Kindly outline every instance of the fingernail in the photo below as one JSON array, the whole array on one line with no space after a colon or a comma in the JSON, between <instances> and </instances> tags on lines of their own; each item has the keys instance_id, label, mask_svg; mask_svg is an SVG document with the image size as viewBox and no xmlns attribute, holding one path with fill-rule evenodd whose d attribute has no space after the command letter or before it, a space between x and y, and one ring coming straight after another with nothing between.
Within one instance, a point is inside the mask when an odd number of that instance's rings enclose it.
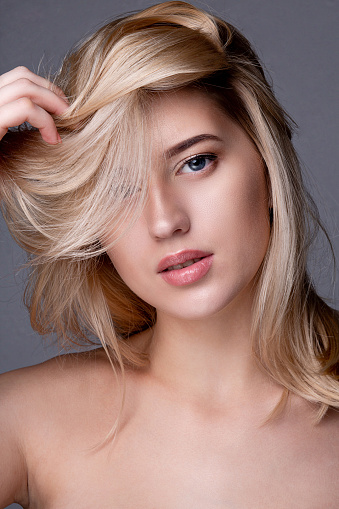
<instances>
[{"instance_id":1,"label":"fingernail","mask_svg":"<svg viewBox=\"0 0 339 509\"><path fill-rule=\"evenodd\" d=\"M57 137L57 143L62 143L62 140L58 132Z\"/></svg>"}]
</instances>

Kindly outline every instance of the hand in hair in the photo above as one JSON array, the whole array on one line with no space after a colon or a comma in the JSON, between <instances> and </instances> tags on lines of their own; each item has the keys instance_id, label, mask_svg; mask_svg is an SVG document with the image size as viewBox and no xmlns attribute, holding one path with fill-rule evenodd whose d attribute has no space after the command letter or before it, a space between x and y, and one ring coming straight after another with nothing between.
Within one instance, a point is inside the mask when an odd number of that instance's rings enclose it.
<instances>
[{"instance_id":1,"label":"hand in hair","mask_svg":"<svg viewBox=\"0 0 339 509\"><path fill-rule=\"evenodd\" d=\"M68 102L62 90L51 83L47 80L35 74L26 68L20 66L0 76L0 140L7 132L8 128L19 125L27 121L33 126L39 129L43 139L48 143L53 144L58 144L61 140L52 117L52 115L60 115L68 108Z\"/></svg>"}]
</instances>

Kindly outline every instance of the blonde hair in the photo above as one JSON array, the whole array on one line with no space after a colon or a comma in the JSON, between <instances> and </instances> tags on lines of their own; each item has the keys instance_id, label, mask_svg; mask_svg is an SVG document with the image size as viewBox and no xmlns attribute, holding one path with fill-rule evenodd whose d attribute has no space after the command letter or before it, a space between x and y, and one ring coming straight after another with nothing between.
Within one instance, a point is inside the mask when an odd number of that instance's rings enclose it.
<instances>
[{"instance_id":1,"label":"blonde hair","mask_svg":"<svg viewBox=\"0 0 339 509\"><path fill-rule=\"evenodd\" d=\"M307 253L314 225L320 224L316 211L303 187L298 160L291 142L291 122L275 98L257 58L248 41L231 25L185 2L172 1L162 3L107 24L86 40L67 56L55 80L69 98L71 105L62 117L54 118L64 143L49 147L33 129L7 134L1 144L1 179L3 210L13 236L30 254L32 268L26 294L33 327L41 334L56 332L63 342L91 342L93 336L101 341L113 364L138 368L147 365L147 355L134 350L129 341L130 336L152 326L156 319L156 310L133 293L117 274L101 243L107 233L115 231L117 240L139 215L147 195L149 147L148 131L150 106L154 97L166 91L186 87L196 87L213 97L223 110L240 124L254 142L266 166L269 185L272 216L270 245L259 274L253 324L253 350L264 369L285 388L319 405L319 419L330 406L339 407L338 375L339 337L338 313L325 304L312 287L306 271Z\"/></svg>"}]
</instances>

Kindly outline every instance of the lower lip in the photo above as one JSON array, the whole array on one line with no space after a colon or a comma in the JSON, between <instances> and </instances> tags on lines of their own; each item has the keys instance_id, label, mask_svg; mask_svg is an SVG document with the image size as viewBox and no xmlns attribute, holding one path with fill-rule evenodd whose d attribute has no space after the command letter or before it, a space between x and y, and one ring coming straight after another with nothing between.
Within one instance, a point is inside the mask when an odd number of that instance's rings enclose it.
<instances>
[{"instance_id":1,"label":"lower lip","mask_svg":"<svg viewBox=\"0 0 339 509\"><path fill-rule=\"evenodd\" d=\"M169 271L164 271L160 273L160 274L164 281L174 286L181 286L188 285L194 283L199 280L207 274L212 264L213 259L213 255L210 255L203 258L199 261L189 266L185 267L181 269L176 269Z\"/></svg>"}]
</instances>

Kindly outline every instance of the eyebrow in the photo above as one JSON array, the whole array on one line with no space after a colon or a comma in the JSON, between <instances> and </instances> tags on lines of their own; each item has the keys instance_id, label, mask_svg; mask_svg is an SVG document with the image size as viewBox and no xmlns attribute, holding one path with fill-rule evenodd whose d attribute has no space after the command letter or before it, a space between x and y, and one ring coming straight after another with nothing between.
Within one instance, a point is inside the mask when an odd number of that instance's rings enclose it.
<instances>
[{"instance_id":1,"label":"eyebrow","mask_svg":"<svg viewBox=\"0 0 339 509\"><path fill-rule=\"evenodd\" d=\"M165 156L166 158L170 158L180 153L194 145L202 141L211 139L212 140L222 141L218 136L210 134L202 134L190 138L185 140L170 148L165 152Z\"/></svg>"}]
</instances>

